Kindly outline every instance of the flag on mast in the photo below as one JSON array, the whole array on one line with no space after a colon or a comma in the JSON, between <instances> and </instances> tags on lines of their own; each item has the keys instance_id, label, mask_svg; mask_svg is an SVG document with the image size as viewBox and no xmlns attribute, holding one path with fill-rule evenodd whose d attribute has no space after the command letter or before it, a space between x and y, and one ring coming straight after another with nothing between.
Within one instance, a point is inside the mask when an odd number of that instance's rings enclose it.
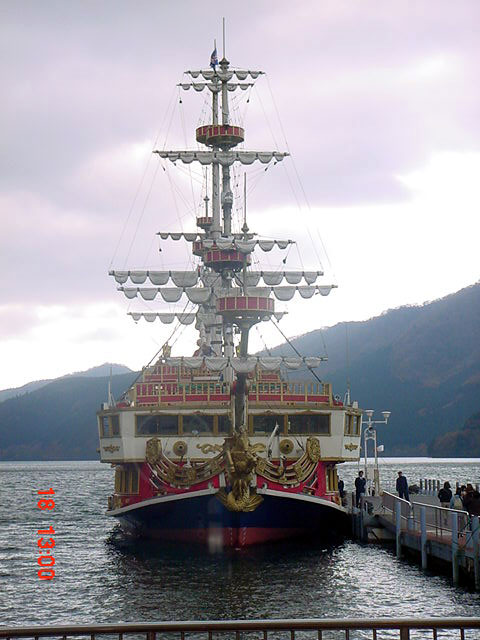
<instances>
[{"instance_id":1,"label":"flag on mast","mask_svg":"<svg viewBox=\"0 0 480 640\"><path fill-rule=\"evenodd\" d=\"M210 61L210 65L214 70L217 64L218 66L218 60L216 44L215 42L215 47L211 55Z\"/></svg>"}]
</instances>

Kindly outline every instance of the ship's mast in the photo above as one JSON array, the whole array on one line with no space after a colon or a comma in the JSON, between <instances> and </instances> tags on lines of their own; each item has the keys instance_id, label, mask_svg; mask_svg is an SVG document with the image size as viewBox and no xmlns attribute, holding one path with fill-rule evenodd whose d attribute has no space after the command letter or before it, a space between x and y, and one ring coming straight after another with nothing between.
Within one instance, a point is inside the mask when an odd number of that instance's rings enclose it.
<instances>
[{"instance_id":1,"label":"ship's mast","mask_svg":"<svg viewBox=\"0 0 480 640\"><path fill-rule=\"evenodd\" d=\"M275 314L274 299L270 296L275 286L276 299L289 300L297 290L304 297L311 297L320 288L309 286L321 272L265 272L254 272L250 278L251 255L257 245L264 251L270 251L275 243L283 250L293 241L270 240L257 240L249 230L245 219L240 233L232 230L233 195L231 181L231 166L235 163L251 165L254 161L264 164L281 161L288 153L273 151L249 151L236 149L244 140L244 128L230 123L229 92L249 89L253 84L245 79L255 80L262 71L231 69L224 50L222 58L218 64L215 43L209 70L187 71L193 81L179 85L186 91L192 87L198 92L208 88L212 95L211 122L196 129L196 140L208 149L178 151L154 150L161 158L188 163L195 161L212 166L211 205L211 218L208 211L208 201L205 197L205 215L197 219L197 225L205 231L195 238L195 234L170 234L177 237L193 235L193 253L201 258L202 264L198 271L202 291L191 291L184 286L183 291L191 301L200 305L196 318L200 334L199 347L195 355L227 360L223 366L215 362L202 364L222 373L224 381L233 383L236 374L235 397L233 410L235 414L235 431L241 431L246 425L247 376L253 371L248 353L249 331L253 325ZM303 278L307 286L277 287L283 278L296 286ZM234 329L240 332L240 343L236 355L233 339ZM178 290L162 294L165 300L180 296ZM150 290L142 294L147 300L156 294ZM125 288L126 296L135 296L137 291ZM262 275L266 287L256 287ZM196 281L196 274L187 274L187 280Z\"/></svg>"},{"instance_id":2,"label":"ship's mast","mask_svg":"<svg viewBox=\"0 0 480 640\"><path fill-rule=\"evenodd\" d=\"M317 278L323 275L322 271L257 271L249 269L254 249L269 251L275 246L284 251L293 240L259 239L249 230L246 220L246 202L241 232L232 232L233 198L231 180L231 166L236 163L247 165L257 162L265 165L282 161L289 154L284 152L236 149L245 140L244 128L230 123L229 92L249 89L253 83L263 72L253 70L231 69L225 54L219 64L215 46L209 69L186 71L192 80L179 85L183 90L210 91L212 96L211 121L196 128L196 139L204 148L192 150L153 150L162 159L187 164L195 162L212 167L211 200L206 185L205 209L197 219L198 232L158 232L162 239L185 240L192 243L193 254L201 259L201 265L192 271L151 271L139 270L110 272L128 299L140 297L149 302L159 296L167 303L177 302L183 294L198 307L197 313L175 312L130 312L135 321L142 317L151 322L157 318L168 324L174 319L184 324L195 322L199 333L198 348L192 357L180 360L166 356L163 361L194 370L205 368L214 372L225 381L233 383L236 374L235 396L232 408L235 430L240 433L246 425L246 404L248 377L259 367L276 371L282 359L248 356L249 332L252 326L273 316L278 319L284 314L276 312L274 298L287 302L297 293L303 298L311 298L314 294L328 295L334 285L315 285ZM290 356L284 365L296 369L303 363L310 368L323 358L299 358L295 364ZM233 340L234 330L240 333L240 343L236 354ZM145 287L138 287L147 280L151 283ZM244 201L246 201L246 183L244 183ZM289 286L280 286L285 279Z\"/></svg>"},{"instance_id":3,"label":"ship's mast","mask_svg":"<svg viewBox=\"0 0 480 640\"><path fill-rule=\"evenodd\" d=\"M222 204L224 228L224 236L231 236L231 213L233 201L233 196L230 183L230 167L226 165L222 167ZM227 80L225 79L222 82L222 125L229 125L229 110L228 95ZM219 64L225 78L230 63L224 57Z\"/></svg>"},{"instance_id":4,"label":"ship's mast","mask_svg":"<svg viewBox=\"0 0 480 640\"><path fill-rule=\"evenodd\" d=\"M221 232L220 205L219 188L219 164L215 162L212 165L212 212L213 222L211 230L212 237L218 237ZM212 96L212 114L213 126L218 125L218 100L220 88L220 83L217 75L215 73L212 83L213 87ZM221 148L217 145L213 145L214 150Z\"/></svg>"}]
</instances>

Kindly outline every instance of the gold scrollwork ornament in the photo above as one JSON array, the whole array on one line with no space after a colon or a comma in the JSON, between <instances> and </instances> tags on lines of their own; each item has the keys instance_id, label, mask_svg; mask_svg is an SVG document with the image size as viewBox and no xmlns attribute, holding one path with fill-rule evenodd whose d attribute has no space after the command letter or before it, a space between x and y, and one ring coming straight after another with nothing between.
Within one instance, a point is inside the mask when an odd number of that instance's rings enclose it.
<instances>
[{"instance_id":1,"label":"gold scrollwork ornament","mask_svg":"<svg viewBox=\"0 0 480 640\"><path fill-rule=\"evenodd\" d=\"M222 452L223 450L223 446L218 444L203 443L201 444L197 444L197 448L202 451L202 453L206 454L211 453Z\"/></svg>"},{"instance_id":2,"label":"gold scrollwork ornament","mask_svg":"<svg viewBox=\"0 0 480 640\"><path fill-rule=\"evenodd\" d=\"M318 439L313 437L308 437L306 444L306 452L308 456L312 463L316 463L319 461L321 454L320 443Z\"/></svg>"},{"instance_id":3,"label":"gold scrollwork ornament","mask_svg":"<svg viewBox=\"0 0 480 640\"><path fill-rule=\"evenodd\" d=\"M162 446L161 441L157 438L152 438L146 442L146 459L149 464L155 464L159 462L162 456Z\"/></svg>"}]
</instances>

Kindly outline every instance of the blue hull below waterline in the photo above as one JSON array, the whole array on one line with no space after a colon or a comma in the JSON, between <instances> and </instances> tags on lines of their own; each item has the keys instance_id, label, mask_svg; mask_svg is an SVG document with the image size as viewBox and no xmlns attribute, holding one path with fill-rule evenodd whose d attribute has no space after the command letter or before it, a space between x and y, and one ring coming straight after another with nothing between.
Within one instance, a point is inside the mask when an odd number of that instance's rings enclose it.
<instances>
[{"instance_id":1,"label":"blue hull below waterline","mask_svg":"<svg viewBox=\"0 0 480 640\"><path fill-rule=\"evenodd\" d=\"M242 547L271 541L311 535L326 540L338 540L346 533L348 525L348 517L345 510L334 503L310 496L277 492L264 492L262 502L255 510L248 512L236 512L228 510L217 498L214 491L207 490L191 495L186 494L158 498L108 512L112 516L117 517L125 531L140 537L168 540L172 541L207 544L211 547Z\"/></svg>"}]
</instances>

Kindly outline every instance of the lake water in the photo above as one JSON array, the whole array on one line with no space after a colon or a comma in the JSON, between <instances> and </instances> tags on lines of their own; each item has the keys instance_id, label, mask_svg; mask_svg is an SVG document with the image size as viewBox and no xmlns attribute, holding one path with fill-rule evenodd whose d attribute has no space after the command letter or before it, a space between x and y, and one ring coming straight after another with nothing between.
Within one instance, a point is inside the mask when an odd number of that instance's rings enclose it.
<instances>
[{"instance_id":1,"label":"lake water","mask_svg":"<svg viewBox=\"0 0 480 640\"><path fill-rule=\"evenodd\" d=\"M397 559L391 549L372 546L363 546L348 540L332 547L311 543L284 543L214 555L202 549L126 542L112 519L105 516L105 506L113 485L113 470L97 462L0 462L0 625L90 623L201 619L260 618L427 616L480 616L480 594L452 586L448 576L423 573L418 565ZM401 469L412 483L424 478L477 483L480 479L480 461L405 460L381 461L383 485L388 489L394 486L397 470ZM52 525L55 530L55 579L41 582L37 575L37 530ZM51 512L37 509L38 491L51 488L55 490L55 507ZM358 468L354 465L342 465L339 473L350 489Z\"/></svg>"}]
</instances>

